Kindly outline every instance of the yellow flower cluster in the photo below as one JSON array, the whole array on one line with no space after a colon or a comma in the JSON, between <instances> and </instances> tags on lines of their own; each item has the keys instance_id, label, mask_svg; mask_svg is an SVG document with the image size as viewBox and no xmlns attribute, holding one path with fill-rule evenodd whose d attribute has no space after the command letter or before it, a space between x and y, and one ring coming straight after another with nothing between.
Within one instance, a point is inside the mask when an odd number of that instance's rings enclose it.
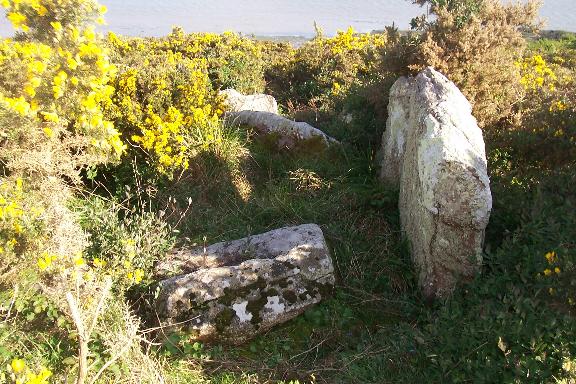
<instances>
[{"instance_id":1,"label":"yellow flower cluster","mask_svg":"<svg viewBox=\"0 0 576 384\"><path fill-rule=\"evenodd\" d=\"M207 70L214 88L234 88L243 93L255 93L264 91L264 68L266 63L263 59L263 45L255 41L232 32L226 32L222 34L206 33L197 33L185 34L180 27L175 27L170 35L162 39L121 38L114 34L108 34L108 41L113 50L118 56L117 61L121 62L126 58L136 61L138 57L146 56L150 52L168 55L169 61L173 64L183 59L201 59L206 61Z\"/></svg>"},{"instance_id":2,"label":"yellow flower cluster","mask_svg":"<svg viewBox=\"0 0 576 384\"><path fill-rule=\"evenodd\" d=\"M163 117L154 113L150 105L147 112L148 115L142 127L142 136L133 135L132 140L136 143L140 144L142 148L155 154L158 164L158 168L162 173L176 167L188 168L188 161L186 157L187 148L184 142L184 138L181 133L181 129L183 122L182 115L179 110L171 106Z\"/></svg>"},{"instance_id":3,"label":"yellow flower cluster","mask_svg":"<svg viewBox=\"0 0 576 384\"><path fill-rule=\"evenodd\" d=\"M332 86L332 94L337 95L341 92L341 86L338 82L334 82Z\"/></svg>"},{"instance_id":4,"label":"yellow flower cluster","mask_svg":"<svg viewBox=\"0 0 576 384\"><path fill-rule=\"evenodd\" d=\"M102 16L107 10L105 6L101 6L94 0L1 0L0 4L6 9L7 18L15 29L30 33L47 41L58 36L65 29L65 25L74 25L79 26L88 23L102 24L104 21Z\"/></svg>"},{"instance_id":5,"label":"yellow flower cluster","mask_svg":"<svg viewBox=\"0 0 576 384\"><path fill-rule=\"evenodd\" d=\"M126 273L126 278L130 281L136 284L139 284L143 279L145 275L143 270L138 268L137 268Z\"/></svg>"},{"instance_id":6,"label":"yellow flower cluster","mask_svg":"<svg viewBox=\"0 0 576 384\"><path fill-rule=\"evenodd\" d=\"M194 33L186 35L181 28L176 27L168 37L167 39L159 40L152 44L153 49L167 50L181 53L188 58L206 58L208 61L208 67L211 72L215 71L235 61L243 61L258 62L262 57L262 46L250 39L244 38L233 32L227 31L222 34L206 33Z\"/></svg>"},{"instance_id":7,"label":"yellow flower cluster","mask_svg":"<svg viewBox=\"0 0 576 384\"><path fill-rule=\"evenodd\" d=\"M544 276L550 276L555 273L560 275L561 271L560 267L556 266L554 268L554 265L558 263L558 257L555 251L551 251L551 252L546 253L545 257L550 267L545 269L543 272Z\"/></svg>"},{"instance_id":8,"label":"yellow flower cluster","mask_svg":"<svg viewBox=\"0 0 576 384\"><path fill-rule=\"evenodd\" d=\"M39 269L39 270L43 272L48 270L57 259L58 261L58 257L57 255L53 255L47 252L44 252L41 257L37 260L37 265Z\"/></svg>"},{"instance_id":9,"label":"yellow flower cluster","mask_svg":"<svg viewBox=\"0 0 576 384\"><path fill-rule=\"evenodd\" d=\"M49 384L49 379L52 375L52 372L48 369L42 366L37 374L33 372L29 367L28 369L26 362L22 359L17 358L12 360L9 366L15 380L15 384Z\"/></svg>"},{"instance_id":10,"label":"yellow flower cluster","mask_svg":"<svg viewBox=\"0 0 576 384\"><path fill-rule=\"evenodd\" d=\"M544 269L542 273L538 273L538 277L544 276L546 278L550 277L554 275L560 275L562 271L561 272L561 267L557 266L558 260L558 256L555 251L550 251L545 254L545 258L547 262L548 266ZM556 295L558 290L553 287L549 287L547 292L551 295ZM569 297L568 301L570 302L571 300Z\"/></svg>"},{"instance_id":11,"label":"yellow flower cluster","mask_svg":"<svg viewBox=\"0 0 576 384\"><path fill-rule=\"evenodd\" d=\"M568 104L562 100L557 100L552 103L549 109L551 111L549 112L554 112L558 111L559 112L564 111L568 109Z\"/></svg>"},{"instance_id":12,"label":"yellow flower cluster","mask_svg":"<svg viewBox=\"0 0 576 384\"><path fill-rule=\"evenodd\" d=\"M58 273L69 276L82 283L86 283L99 278L110 276L114 278L117 283L129 286L140 283L145 278L145 273L143 269L134 267L130 261L126 260L119 264L111 265L106 261L100 258L94 258L88 263L80 253L71 258L65 258L45 251L37 260L37 265L38 269L41 273L48 274ZM125 255L130 258L136 257L135 253Z\"/></svg>"},{"instance_id":13,"label":"yellow flower cluster","mask_svg":"<svg viewBox=\"0 0 576 384\"><path fill-rule=\"evenodd\" d=\"M326 39L319 39L320 44L324 45L330 48L332 54L337 55L346 53L352 51L361 51L367 48L376 49L385 47L387 42L386 35L384 34L361 34L356 32L353 27L349 27L346 31L338 31L335 37Z\"/></svg>"},{"instance_id":14,"label":"yellow flower cluster","mask_svg":"<svg viewBox=\"0 0 576 384\"><path fill-rule=\"evenodd\" d=\"M29 132L39 131L44 133L45 140L63 140L62 132L67 130L89 145L79 144L84 152L93 156L83 158L88 162L99 162L120 157L126 148L118 131L104 116L102 106L110 102L114 89L107 84L115 76L116 68L110 64L107 50L102 47L92 26L87 26L86 17L100 17L105 10L92 0L3 0L1 4L5 7L14 25L24 31L22 41L0 40L0 72L7 73L14 72L14 68L25 68L16 82L0 82L0 107L14 114L12 118L26 118L26 123L31 125ZM77 147L72 152L79 152ZM2 124L7 126L16 124Z\"/></svg>"},{"instance_id":15,"label":"yellow flower cluster","mask_svg":"<svg viewBox=\"0 0 576 384\"><path fill-rule=\"evenodd\" d=\"M179 169L186 169L189 164L189 158L195 148L200 148L202 140L198 141L198 132L204 133L201 137L207 136L211 127L217 123L222 112L222 100L212 88L208 74L207 61L203 59L186 59L183 53L149 48L148 53L140 52L139 60L131 65L116 77L114 85L116 90L113 99L114 103L110 108L110 115L114 117L116 124L127 137L144 151L149 161L159 172L170 176ZM115 46L123 42L114 35L109 35L110 42ZM122 52L126 51L125 47L119 47Z\"/></svg>"},{"instance_id":16,"label":"yellow flower cluster","mask_svg":"<svg viewBox=\"0 0 576 384\"><path fill-rule=\"evenodd\" d=\"M555 90L557 80L557 77L553 69L548 64L541 55L534 55L534 56L520 60L515 63L516 67L521 71L521 77L520 82L526 90L533 90L531 91L542 89L546 86L551 91Z\"/></svg>"},{"instance_id":17,"label":"yellow flower cluster","mask_svg":"<svg viewBox=\"0 0 576 384\"><path fill-rule=\"evenodd\" d=\"M42 212L37 209L27 209L25 206L25 193L23 189L23 182L21 178L18 178L13 182L7 179L0 179L0 255L7 252L13 251L15 246L18 244L18 240L24 233L32 228L34 221Z\"/></svg>"},{"instance_id":18,"label":"yellow flower cluster","mask_svg":"<svg viewBox=\"0 0 576 384\"><path fill-rule=\"evenodd\" d=\"M295 87L293 97L298 98L300 93L313 93L308 95L323 103L330 103L335 97L345 95L353 84L357 85L366 80L375 73L382 57L382 52L388 41L387 35L383 33L367 34L358 33L351 27L344 31L338 31L335 37L327 38L320 33L311 41L299 48L291 59L286 72L292 72L297 79L311 79L304 81L293 82L297 84L314 84L314 87L306 86L301 89Z\"/></svg>"},{"instance_id":19,"label":"yellow flower cluster","mask_svg":"<svg viewBox=\"0 0 576 384\"><path fill-rule=\"evenodd\" d=\"M14 42L8 39L4 39L0 41L0 68L16 65L26 69L18 75L24 77L19 79L19 84L22 88L15 90L10 89L0 93L0 99L4 107L8 110L15 112L21 116L27 116L32 112L38 111L38 100L34 98L36 95L36 89L42 84L42 76L47 68L47 63L52 53L52 49L48 45L34 43L22 42ZM4 94L8 92L12 93L12 95Z\"/></svg>"}]
</instances>

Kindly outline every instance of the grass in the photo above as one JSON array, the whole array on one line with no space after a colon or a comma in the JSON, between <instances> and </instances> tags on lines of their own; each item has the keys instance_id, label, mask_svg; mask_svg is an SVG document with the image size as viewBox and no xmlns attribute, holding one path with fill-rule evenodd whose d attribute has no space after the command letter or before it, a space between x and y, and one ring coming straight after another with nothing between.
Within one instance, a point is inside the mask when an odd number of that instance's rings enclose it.
<instances>
[{"instance_id":1,"label":"grass","mask_svg":"<svg viewBox=\"0 0 576 384\"><path fill-rule=\"evenodd\" d=\"M175 341L181 351L165 352L169 361L178 366L187 362L200 369L205 380L214 383L275 383L296 380L301 383L507 382L553 382L570 373L562 369L563 363L574 359L576 348L573 309L566 301L574 293L561 287L570 287L576 235L575 200L573 167L522 186L509 182L515 166L507 173L499 172L497 149L492 149L493 187L495 206L487 238L487 251L482 275L445 303L426 303L420 297L407 247L400 237L396 192L388 189L377 180L373 151L359 150L350 144L334 150L289 152L277 151L265 142L238 138L245 143L248 155L233 166L215 156L205 158L167 190L184 206L189 197L192 203L178 228L181 241L200 244L234 239L284 226L313 222L321 226L331 249L338 275L338 287L334 296L298 318L272 330L243 347L199 346L197 351L185 335ZM547 265L544 255L553 249L559 254L565 274L560 277L538 278ZM251 191L247 198L232 175L239 170L246 175ZM346 127L339 123L334 132L344 131ZM328 122L328 131L338 123Z\"/></svg>"}]
</instances>

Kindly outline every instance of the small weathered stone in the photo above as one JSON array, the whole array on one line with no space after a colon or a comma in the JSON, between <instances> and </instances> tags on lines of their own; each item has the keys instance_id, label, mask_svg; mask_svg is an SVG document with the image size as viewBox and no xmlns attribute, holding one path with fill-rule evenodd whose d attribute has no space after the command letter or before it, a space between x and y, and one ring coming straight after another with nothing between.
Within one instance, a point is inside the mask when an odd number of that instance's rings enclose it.
<instances>
[{"instance_id":1,"label":"small weathered stone","mask_svg":"<svg viewBox=\"0 0 576 384\"><path fill-rule=\"evenodd\" d=\"M278 106L274 97L270 95L262 94L244 95L233 89L226 89L220 93L226 96L226 102L227 111L231 112L250 111L257 111L268 112L278 114Z\"/></svg>"},{"instance_id":2,"label":"small weathered stone","mask_svg":"<svg viewBox=\"0 0 576 384\"><path fill-rule=\"evenodd\" d=\"M451 293L458 281L471 278L480 270L485 229L488 223L492 204L483 136L472 113L471 105L455 85L440 73L429 67L414 78L400 78L391 89L388 111L389 117L383 139L381 179L390 185L400 189L399 207L402 229L411 244L412 256L419 273L419 282L426 297L445 297Z\"/></svg>"},{"instance_id":3,"label":"small weathered stone","mask_svg":"<svg viewBox=\"0 0 576 384\"><path fill-rule=\"evenodd\" d=\"M262 234L238 240L214 244L203 249L184 251L172 254L168 259L157 266L157 272L161 275L186 273L161 281L155 309L165 332L177 329L184 329L196 335L198 340L224 342L234 344L243 343L257 335L300 314L313 305L319 302L332 291L335 281L332 261L320 227L313 223L294 227L281 228Z\"/></svg>"},{"instance_id":4,"label":"small weathered stone","mask_svg":"<svg viewBox=\"0 0 576 384\"><path fill-rule=\"evenodd\" d=\"M268 112L248 111L240 111L242 112L226 113L226 120L229 124L241 126L248 126L255 129L259 134L273 134L277 135L279 139L278 145L281 147L293 148L299 142L311 140L318 140L324 145L337 144L338 141L316 128L305 122L297 122L276 114Z\"/></svg>"}]
</instances>

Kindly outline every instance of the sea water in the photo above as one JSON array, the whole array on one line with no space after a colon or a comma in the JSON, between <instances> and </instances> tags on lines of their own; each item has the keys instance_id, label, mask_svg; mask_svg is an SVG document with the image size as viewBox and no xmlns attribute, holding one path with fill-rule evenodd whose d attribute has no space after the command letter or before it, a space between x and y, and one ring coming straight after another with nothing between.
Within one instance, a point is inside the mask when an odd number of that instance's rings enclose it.
<instances>
[{"instance_id":1,"label":"sea water","mask_svg":"<svg viewBox=\"0 0 576 384\"><path fill-rule=\"evenodd\" d=\"M209 32L222 32L228 30L261 36L313 36L315 22L330 36L338 30L353 26L357 31L364 32L379 30L393 23L401 29L408 29L410 20L414 17L426 12L426 9L413 4L410 0L207 0L101 0L100 2L108 7L106 18L108 25L103 29L113 31L119 34L134 36L160 36L169 33L173 26L180 25L188 32L202 31ZM547 22L546 29L576 31L576 0L545 0L540 14ZM11 28L3 19L0 23L0 33L4 36L11 34Z\"/></svg>"}]
</instances>

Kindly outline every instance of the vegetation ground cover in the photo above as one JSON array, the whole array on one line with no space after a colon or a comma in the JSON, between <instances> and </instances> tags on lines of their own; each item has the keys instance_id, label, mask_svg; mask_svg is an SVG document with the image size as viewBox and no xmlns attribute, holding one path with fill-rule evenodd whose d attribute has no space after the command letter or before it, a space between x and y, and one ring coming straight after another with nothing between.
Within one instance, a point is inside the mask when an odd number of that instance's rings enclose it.
<instances>
[{"instance_id":1,"label":"vegetation ground cover","mask_svg":"<svg viewBox=\"0 0 576 384\"><path fill-rule=\"evenodd\" d=\"M0 45L0 144L3 175L0 186L0 337L0 383L72 382L81 377L94 382L331 383L465 382L572 382L576 376L575 307L575 149L576 131L574 81L576 58L576 40L572 34L527 41L521 37L535 16L535 5L503 7L492 1L471 1L468 7L433 1L438 21L414 21L419 33L400 34L392 28L375 35L357 34L351 29L326 38L318 28L318 37L296 49L286 43L257 41L235 34L187 34L177 27L168 37L157 39L126 38L110 34L102 41L92 29L105 10L92 1L21 0L2 3L19 34ZM483 271L475 281L463 286L446 302L424 302L419 294L408 249L400 233L396 192L378 181L377 156L385 124L388 88L400 75L416 71L429 63L441 68L470 97L485 134L495 208L487 232ZM154 281L152 267L172 246L202 245L310 221L322 226L336 264L338 283L334 296L298 318L240 347L202 344L181 333L162 338L138 314L136 302ZM267 91L277 98L283 114L311 123L344 143L328 149L306 142L294 150L278 150L275 138L263 138L246 129L229 128L220 123L225 104L217 90L232 87L246 93Z\"/></svg>"}]
</instances>

